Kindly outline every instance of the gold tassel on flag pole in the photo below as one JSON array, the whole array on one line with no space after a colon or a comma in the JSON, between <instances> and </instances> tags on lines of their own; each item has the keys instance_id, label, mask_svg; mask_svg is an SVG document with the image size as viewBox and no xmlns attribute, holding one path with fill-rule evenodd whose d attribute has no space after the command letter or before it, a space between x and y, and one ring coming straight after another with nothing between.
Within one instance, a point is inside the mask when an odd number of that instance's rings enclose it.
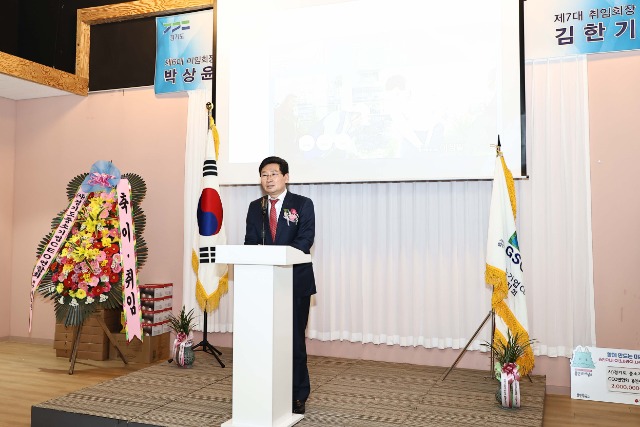
<instances>
[{"instance_id":1,"label":"gold tassel on flag pole","mask_svg":"<svg viewBox=\"0 0 640 427\"><path fill-rule=\"evenodd\" d=\"M207 102L206 107L208 111L208 116L209 128L212 132L214 141L215 156L217 162L219 158L219 147L220 143L219 136L215 122L212 115L213 105L211 102Z\"/></svg>"}]
</instances>

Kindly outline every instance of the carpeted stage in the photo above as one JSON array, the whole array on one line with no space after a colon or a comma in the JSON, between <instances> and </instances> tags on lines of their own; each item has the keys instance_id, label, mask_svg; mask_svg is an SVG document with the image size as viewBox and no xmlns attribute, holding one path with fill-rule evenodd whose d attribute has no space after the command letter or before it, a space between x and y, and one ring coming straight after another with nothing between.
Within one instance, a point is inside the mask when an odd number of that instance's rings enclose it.
<instances>
[{"instance_id":1,"label":"carpeted stage","mask_svg":"<svg viewBox=\"0 0 640 427\"><path fill-rule=\"evenodd\" d=\"M505 410L500 408L495 399L498 382L488 378L488 371L454 369L443 383L439 381L447 368L311 356L309 362L312 389L305 416L296 426L309 427L343 426L347 427L448 426L481 426L498 425L521 426L542 426L545 392L545 377L533 375L530 382L526 377L521 381L522 407L517 410ZM194 367L186 370L173 364L161 363L112 380L43 402L32 407L32 427L106 427L119 426L142 427L156 426L187 427L218 426L231 418L232 353L230 349L222 349L226 367L221 369L212 356L198 351Z\"/></svg>"}]
</instances>

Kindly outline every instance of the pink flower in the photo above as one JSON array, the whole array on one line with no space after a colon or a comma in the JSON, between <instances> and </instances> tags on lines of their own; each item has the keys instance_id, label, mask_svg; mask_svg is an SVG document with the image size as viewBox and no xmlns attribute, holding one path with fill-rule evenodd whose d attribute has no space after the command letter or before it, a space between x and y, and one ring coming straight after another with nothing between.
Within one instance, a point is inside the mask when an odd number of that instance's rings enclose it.
<instances>
[{"instance_id":1,"label":"pink flower","mask_svg":"<svg viewBox=\"0 0 640 427\"><path fill-rule=\"evenodd\" d=\"M292 209L290 210L291 214L295 215L297 214L297 210L296 209Z\"/></svg>"},{"instance_id":2,"label":"pink flower","mask_svg":"<svg viewBox=\"0 0 640 427\"><path fill-rule=\"evenodd\" d=\"M118 253L113 255L113 260L111 266L112 271L115 273L119 273L122 269L121 260L122 262L122 256Z\"/></svg>"}]
</instances>

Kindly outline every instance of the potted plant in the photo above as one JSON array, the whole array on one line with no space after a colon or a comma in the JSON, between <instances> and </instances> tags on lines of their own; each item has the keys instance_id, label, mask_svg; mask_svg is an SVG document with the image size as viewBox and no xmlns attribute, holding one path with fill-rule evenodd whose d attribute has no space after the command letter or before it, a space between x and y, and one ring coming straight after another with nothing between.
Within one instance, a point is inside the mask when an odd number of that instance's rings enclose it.
<instances>
[{"instance_id":1,"label":"potted plant","mask_svg":"<svg viewBox=\"0 0 640 427\"><path fill-rule=\"evenodd\" d=\"M195 326L195 319L194 310L192 309L187 313L184 305L177 317L172 312L169 317L169 323L170 327L176 335L173 347L173 358L179 366L186 367L191 367L195 359L195 355L192 348L193 342L193 329Z\"/></svg>"},{"instance_id":2,"label":"potted plant","mask_svg":"<svg viewBox=\"0 0 640 427\"><path fill-rule=\"evenodd\" d=\"M491 343L485 342L482 345L488 348L495 360L494 367L495 377L500 383L500 387L496 394L496 399L504 408L516 408L520 407L520 393L519 384L520 376L517 361L533 343L534 339L522 339L518 333L512 336L509 330L507 332L506 342L498 341Z\"/></svg>"}]
</instances>

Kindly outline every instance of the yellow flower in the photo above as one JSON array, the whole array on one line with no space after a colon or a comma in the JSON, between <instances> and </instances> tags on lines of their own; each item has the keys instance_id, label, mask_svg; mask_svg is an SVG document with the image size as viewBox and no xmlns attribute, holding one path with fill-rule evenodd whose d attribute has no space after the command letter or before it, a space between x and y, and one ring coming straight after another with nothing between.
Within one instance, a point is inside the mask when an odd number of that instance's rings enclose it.
<instances>
[{"instance_id":1,"label":"yellow flower","mask_svg":"<svg viewBox=\"0 0 640 427\"><path fill-rule=\"evenodd\" d=\"M85 249L81 247L76 247L72 253L70 254L70 258L71 258L77 263L83 261L85 258Z\"/></svg>"},{"instance_id":2,"label":"yellow flower","mask_svg":"<svg viewBox=\"0 0 640 427\"><path fill-rule=\"evenodd\" d=\"M73 270L74 266L71 264L65 264L63 267L63 274L67 274L71 271Z\"/></svg>"},{"instance_id":3,"label":"yellow flower","mask_svg":"<svg viewBox=\"0 0 640 427\"><path fill-rule=\"evenodd\" d=\"M89 218L88 217L85 221L84 225L86 226L86 230L91 233L95 232L97 226L99 222L99 221Z\"/></svg>"},{"instance_id":4,"label":"yellow flower","mask_svg":"<svg viewBox=\"0 0 640 427\"><path fill-rule=\"evenodd\" d=\"M75 294L75 297L79 299L84 299L86 296L87 295L85 290L83 289L78 289Z\"/></svg>"},{"instance_id":5,"label":"yellow flower","mask_svg":"<svg viewBox=\"0 0 640 427\"><path fill-rule=\"evenodd\" d=\"M56 287L56 291L59 295L60 294L62 293L64 289L64 285L61 283L59 283Z\"/></svg>"},{"instance_id":6,"label":"yellow flower","mask_svg":"<svg viewBox=\"0 0 640 427\"><path fill-rule=\"evenodd\" d=\"M96 258L100 251L98 249L94 248L88 248L90 249L86 249L86 258L92 260Z\"/></svg>"},{"instance_id":7,"label":"yellow flower","mask_svg":"<svg viewBox=\"0 0 640 427\"><path fill-rule=\"evenodd\" d=\"M112 243L112 239L109 237L103 237L101 240L102 246L105 247L109 247Z\"/></svg>"},{"instance_id":8,"label":"yellow flower","mask_svg":"<svg viewBox=\"0 0 640 427\"><path fill-rule=\"evenodd\" d=\"M69 291L69 296L73 298L75 298L76 294L76 291L72 290Z\"/></svg>"},{"instance_id":9,"label":"yellow flower","mask_svg":"<svg viewBox=\"0 0 640 427\"><path fill-rule=\"evenodd\" d=\"M89 273L84 273L83 276L84 280L88 282L91 278L91 274Z\"/></svg>"},{"instance_id":10,"label":"yellow flower","mask_svg":"<svg viewBox=\"0 0 640 427\"><path fill-rule=\"evenodd\" d=\"M86 259L92 260L98 255L99 251L98 249L92 248L80 247L76 247L71 255L72 259L77 262L80 262Z\"/></svg>"},{"instance_id":11,"label":"yellow flower","mask_svg":"<svg viewBox=\"0 0 640 427\"><path fill-rule=\"evenodd\" d=\"M90 199L90 202L88 207L90 211L94 212L95 211L99 211L102 207L102 198L100 197L94 197Z\"/></svg>"},{"instance_id":12,"label":"yellow flower","mask_svg":"<svg viewBox=\"0 0 640 427\"><path fill-rule=\"evenodd\" d=\"M69 251L68 247L66 246L62 249L61 254L64 258L65 257L68 255Z\"/></svg>"}]
</instances>

